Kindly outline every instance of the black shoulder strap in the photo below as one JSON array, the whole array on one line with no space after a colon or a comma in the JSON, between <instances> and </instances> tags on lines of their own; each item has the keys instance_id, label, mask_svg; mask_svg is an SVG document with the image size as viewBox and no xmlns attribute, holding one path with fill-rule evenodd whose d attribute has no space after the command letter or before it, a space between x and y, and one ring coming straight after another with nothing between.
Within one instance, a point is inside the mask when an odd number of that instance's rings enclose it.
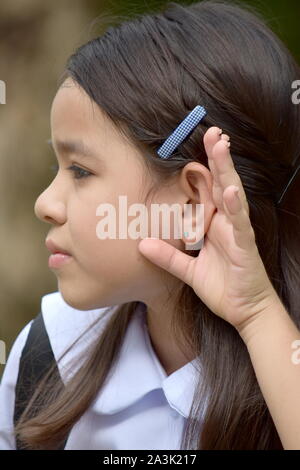
<instances>
[{"instance_id":1,"label":"black shoulder strap","mask_svg":"<svg viewBox=\"0 0 300 470\"><path fill-rule=\"evenodd\" d=\"M35 318L32 323L30 329L20 360L18 377L15 390L14 426L17 423L28 402L31 397L36 385L43 375L45 375L56 360L52 349L47 331L44 322L42 311ZM54 372L56 379L62 382L57 365ZM24 450L20 441L16 438L16 450ZM63 450L67 442L67 438L62 446L58 450Z\"/></svg>"}]
</instances>

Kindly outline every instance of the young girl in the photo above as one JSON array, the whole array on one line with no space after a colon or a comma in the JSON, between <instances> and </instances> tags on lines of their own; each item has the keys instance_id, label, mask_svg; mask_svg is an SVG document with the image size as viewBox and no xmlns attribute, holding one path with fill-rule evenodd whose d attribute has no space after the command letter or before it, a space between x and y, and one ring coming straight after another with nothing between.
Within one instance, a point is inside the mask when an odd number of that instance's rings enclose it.
<instances>
[{"instance_id":1,"label":"young girl","mask_svg":"<svg viewBox=\"0 0 300 470\"><path fill-rule=\"evenodd\" d=\"M0 388L0 449L16 449L17 440L27 449L300 449L300 360L296 353L300 343L300 274L298 214L299 186L295 183L300 151L300 108L291 99L293 81L300 78L299 68L289 52L255 12L228 2L205 1L187 6L172 3L160 14L145 15L109 28L104 35L85 44L71 56L51 109L51 135L60 170L35 203L36 216L51 226L45 245L53 253L48 264L58 278L58 291L42 297L41 313L55 359L47 381L44 376L14 428L13 418L19 363L33 320L21 331L10 352ZM199 250L188 250L189 233L184 232L179 240L172 234L168 240L121 237L100 239L96 228L99 221L98 205L111 203L118 221L120 195L126 196L128 207L139 202L149 208L153 204L204 205L204 243ZM198 105L204 113L189 135L183 138L177 128ZM164 142L173 143L176 135L178 145L165 154L160 151ZM194 212L189 221L196 225ZM57 365L60 376L54 374Z\"/></svg>"}]
</instances>

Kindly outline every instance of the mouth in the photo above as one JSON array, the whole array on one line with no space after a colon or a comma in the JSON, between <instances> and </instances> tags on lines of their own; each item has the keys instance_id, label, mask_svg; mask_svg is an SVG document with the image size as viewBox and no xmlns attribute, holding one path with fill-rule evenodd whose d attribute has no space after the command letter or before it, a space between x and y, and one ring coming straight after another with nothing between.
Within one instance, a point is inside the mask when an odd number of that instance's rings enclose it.
<instances>
[{"instance_id":1,"label":"mouth","mask_svg":"<svg viewBox=\"0 0 300 470\"><path fill-rule=\"evenodd\" d=\"M48 262L49 269L50 268L57 269L61 267L72 260L73 260L73 257L70 255L59 252L57 253L50 255Z\"/></svg>"},{"instance_id":2,"label":"mouth","mask_svg":"<svg viewBox=\"0 0 300 470\"><path fill-rule=\"evenodd\" d=\"M70 252L69 252L63 248L54 243L52 239L46 239L45 244L47 248L51 253L50 258L49 256L48 264L49 268L57 269L61 267L72 260L73 258Z\"/></svg>"},{"instance_id":3,"label":"mouth","mask_svg":"<svg viewBox=\"0 0 300 470\"><path fill-rule=\"evenodd\" d=\"M61 254L71 256L71 253L54 243L53 240L49 239L46 239L45 244L47 249L53 254Z\"/></svg>"}]
</instances>

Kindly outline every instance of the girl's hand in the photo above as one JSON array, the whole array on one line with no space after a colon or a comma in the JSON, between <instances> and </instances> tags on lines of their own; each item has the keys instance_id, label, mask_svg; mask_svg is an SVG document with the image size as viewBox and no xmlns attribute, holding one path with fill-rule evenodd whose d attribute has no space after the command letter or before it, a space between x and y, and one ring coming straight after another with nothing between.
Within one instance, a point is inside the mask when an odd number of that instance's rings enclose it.
<instances>
[{"instance_id":1,"label":"girl's hand","mask_svg":"<svg viewBox=\"0 0 300 470\"><path fill-rule=\"evenodd\" d=\"M279 298L269 279L255 242L255 235L249 217L249 207L242 183L238 174L235 169L226 140L219 136L219 131L217 127L211 127L206 132L203 139L208 158L209 167L213 178L212 197L217 210L213 215L210 225L205 236L203 245L197 258L190 256L177 249L163 240L146 238L139 243L139 251L152 262L163 268L193 288L195 292L211 311L230 323L239 331L267 308L279 302ZM236 186L240 191L235 195Z\"/></svg>"}]
</instances>

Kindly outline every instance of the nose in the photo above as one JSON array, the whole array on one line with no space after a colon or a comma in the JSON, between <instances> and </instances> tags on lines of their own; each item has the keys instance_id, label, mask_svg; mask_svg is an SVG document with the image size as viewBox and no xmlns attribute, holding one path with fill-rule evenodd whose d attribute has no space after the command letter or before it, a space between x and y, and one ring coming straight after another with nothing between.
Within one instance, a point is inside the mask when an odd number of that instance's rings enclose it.
<instances>
[{"instance_id":1,"label":"nose","mask_svg":"<svg viewBox=\"0 0 300 470\"><path fill-rule=\"evenodd\" d=\"M34 205L34 212L37 218L44 222L55 224L64 224L66 219L66 211L65 204L60 200L52 196L51 195L47 188L44 192L39 195Z\"/></svg>"}]
</instances>

